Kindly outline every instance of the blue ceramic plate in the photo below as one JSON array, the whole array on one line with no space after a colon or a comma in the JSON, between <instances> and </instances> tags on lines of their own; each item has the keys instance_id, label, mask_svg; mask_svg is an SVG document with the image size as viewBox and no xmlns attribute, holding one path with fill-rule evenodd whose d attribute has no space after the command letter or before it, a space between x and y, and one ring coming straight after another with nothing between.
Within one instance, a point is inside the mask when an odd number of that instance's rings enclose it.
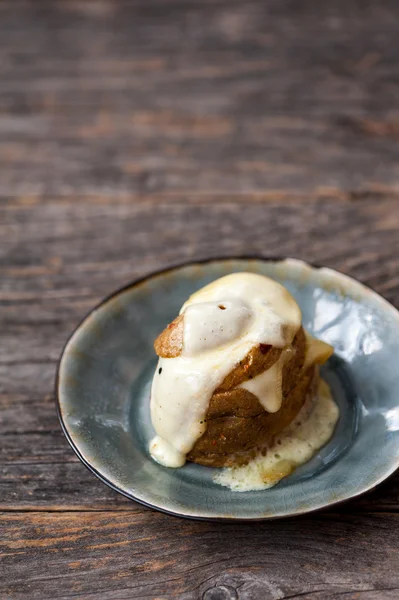
<instances>
[{"instance_id":1,"label":"blue ceramic plate","mask_svg":"<svg viewBox=\"0 0 399 600\"><path fill-rule=\"evenodd\" d=\"M70 444L83 463L106 484L124 495L149 507L183 517L224 520L256 520L297 515L323 508L357 496L373 488L399 468L399 368L399 312L377 294L349 277L329 269L311 267L298 260L221 259L181 266L151 275L115 293L91 312L75 331L67 343L60 361L57 379L58 409L62 426ZM285 285L297 300L303 312L303 325L313 334L334 346L335 353L323 370L323 375L330 385L340 408L340 419L333 437L312 460L270 490L237 493L213 483L214 469L188 463L182 469L168 469L157 464L148 456L147 445L153 433L149 415L150 385L156 362L152 344L156 336L178 313L180 306L190 294L214 279L235 271L252 271L270 276Z\"/></svg>"}]
</instances>

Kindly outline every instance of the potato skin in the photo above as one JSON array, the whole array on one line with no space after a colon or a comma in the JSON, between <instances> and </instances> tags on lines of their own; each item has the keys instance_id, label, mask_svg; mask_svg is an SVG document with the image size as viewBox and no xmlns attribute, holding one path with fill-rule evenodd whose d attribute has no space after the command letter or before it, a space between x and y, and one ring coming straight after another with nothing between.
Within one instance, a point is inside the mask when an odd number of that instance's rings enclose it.
<instances>
[{"instance_id":1,"label":"potato skin","mask_svg":"<svg viewBox=\"0 0 399 600\"><path fill-rule=\"evenodd\" d=\"M265 445L292 422L298 413L310 393L314 394L314 388L318 378L317 367L310 367L301 377L297 383L284 398L282 408L277 413L268 413L260 404L256 396L244 389L233 390L213 395L207 415L207 428L204 434L199 438L187 457L188 460L205 466L222 467L245 464L256 452L258 448Z\"/></svg>"},{"instance_id":2,"label":"potato skin","mask_svg":"<svg viewBox=\"0 0 399 600\"><path fill-rule=\"evenodd\" d=\"M269 345L259 344L252 348L245 358L228 374L220 386L215 390L215 394L232 390L246 381L253 378L267 370L278 360L281 354L282 350ZM302 326L298 331L292 343L293 354L290 360L288 360L283 369L283 394L288 393L295 383L304 363L306 348L306 340Z\"/></svg>"},{"instance_id":3,"label":"potato skin","mask_svg":"<svg viewBox=\"0 0 399 600\"><path fill-rule=\"evenodd\" d=\"M163 358L173 358L178 357L181 353L183 345L184 315L179 315L168 325L156 339L154 343L154 348L157 355Z\"/></svg>"}]
</instances>

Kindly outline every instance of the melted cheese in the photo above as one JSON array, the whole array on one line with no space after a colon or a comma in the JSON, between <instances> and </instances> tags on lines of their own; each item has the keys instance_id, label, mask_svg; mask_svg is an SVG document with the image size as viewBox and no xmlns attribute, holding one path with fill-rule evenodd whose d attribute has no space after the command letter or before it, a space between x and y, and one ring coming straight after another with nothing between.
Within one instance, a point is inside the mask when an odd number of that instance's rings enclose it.
<instances>
[{"instance_id":1,"label":"melted cheese","mask_svg":"<svg viewBox=\"0 0 399 600\"><path fill-rule=\"evenodd\" d=\"M222 470L215 475L214 482L240 492L266 489L275 485L283 478L289 475L297 467L309 461L322 446L326 444L332 435L339 417L339 410L326 383L321 379L316 398L309 398L295 419L275 440L272 446L264 453L259 452L257 456L245 466L228 468Z\"/></svg>"},{"instance_id":2,"label":"melted cheese","mask_svg":"<svg viewBox=\"0 0 399 600\"><path fill-rule=\"evenodd\" d=\"M183 349L181 355L175 358L160 358L153 381L151 396L151 419L157 435L150 444L150 453L155 460L167 467L178 467L184 464L186 455L205 431L204 420L212 394L225 378L256 344L269 344L279 348L285 348L290 345L301 324L301 312L296 302L286 289L272 279L252 273L235 273L219 279L203 288L190 297L179 312L184 315ZM263 388L270 390L275 387L274 397L270 401L270 407L276 409L279 399L281 363L263 381ZM266 407L268 400L263 398Z\"/></svg>"},{"instance_id":3,"label":"melted cheese","mask_svg":"<svg viewBox=\"0 0 399 600\"><path fill-rule=\"evenodd\" d=\"M333 353L334 350L332 346L325 342L314 337L305 330L306 344L306 351L304 367L303 368L305 369L314 364L318 364L319 365L324 364Z\"/></svg>"}]
</instances>

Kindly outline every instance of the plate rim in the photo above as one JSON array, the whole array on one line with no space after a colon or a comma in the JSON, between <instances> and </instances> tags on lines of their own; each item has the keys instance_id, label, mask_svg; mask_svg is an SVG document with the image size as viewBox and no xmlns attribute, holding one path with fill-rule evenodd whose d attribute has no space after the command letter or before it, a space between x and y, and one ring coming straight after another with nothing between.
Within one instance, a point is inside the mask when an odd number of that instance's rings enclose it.
<instances>
[{"instance_id":1,"label":"plate rim","mask_svg":"<svg viewBox=\"0 0 399 600\"><path fill-rule=\"evenodd\" d=\"M88 311L73 329L63 346L57 362L54 385L54 398L57 416L62 430L70 446L83 465L103 483L126 498L154 511L158 511L172 516L185 519L218 522L254 522L294 518L307 514L317 513L344 504L364 495L372 492L399 472L399 458L394 470L378 479L371 485L345 498L333 501L314 508L306 508L284 515L267 515L254 517L232 516L205 516L172 511L137 497L125 491L113 483L99 471L83 456L68 429L62 413L60 394L60 368L70 342L75 335L92 315L111 300L123 293L153 278L187 267L225 261L241 261L278 262L289 260L300 262L314 270L327 269L362 287L376 297L399 318L399 310L382 295L359 279L353 277L334 268L328 267L293 257L271 256L264 256L260 254L240 254L242 255L216 256L182 261L150 272L133 280L110 293L97 303Z\"/></svg>"}]
</instances>

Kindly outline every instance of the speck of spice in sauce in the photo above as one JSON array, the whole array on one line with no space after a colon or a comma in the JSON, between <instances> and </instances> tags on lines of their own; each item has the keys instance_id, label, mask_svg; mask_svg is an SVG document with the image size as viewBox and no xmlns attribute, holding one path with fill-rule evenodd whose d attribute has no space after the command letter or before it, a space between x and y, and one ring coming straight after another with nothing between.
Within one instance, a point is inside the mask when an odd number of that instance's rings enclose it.
<instances>
[{"instance_id":1,"label":"speck of spice in sauce","mask_svg":"<svg viewBox=\"0 0 399 600\"><path fill-rule=\"evenodd\" d=\"M162 370L162 366L160 369L159 367L158 373L161 374Z\"/></svg>"}]
</instances>

